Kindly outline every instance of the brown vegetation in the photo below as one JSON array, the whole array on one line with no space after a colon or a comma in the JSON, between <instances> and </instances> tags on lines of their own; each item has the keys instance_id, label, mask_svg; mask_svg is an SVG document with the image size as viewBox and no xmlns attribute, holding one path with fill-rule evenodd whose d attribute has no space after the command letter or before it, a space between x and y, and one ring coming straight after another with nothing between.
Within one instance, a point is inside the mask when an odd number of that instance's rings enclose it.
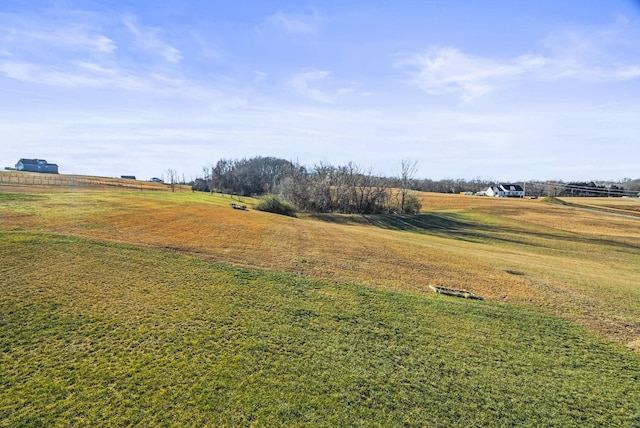
<instances>
[{"instance_id":1,"label":"brown vegetation","mask_svg":"<svg viewBox=\"0 0 640 428\"><path fill-rule=\"evenodd\" d=\"M554 313L572 319L622 343L635 344L640 336L640 291L636 285L640 270L640 222L634 218L616 217L597 212L582 211L532 200L517 200L419 193L424 212L418 216L379 215L359 216L324 214L290 218L252 210L244 212L229 208L231 197L210 194L131 192L50 194L30 202L28 211L6 202L0 216L3 230L36 230L146 246L189 254L238 266L295 273L311 277L352 282L374 287L423 293L431 283L447 287L463 288L491 300L546 307ZM240 202L252 208L253 200L245 198Z\"/></svg>"}]
</instances>

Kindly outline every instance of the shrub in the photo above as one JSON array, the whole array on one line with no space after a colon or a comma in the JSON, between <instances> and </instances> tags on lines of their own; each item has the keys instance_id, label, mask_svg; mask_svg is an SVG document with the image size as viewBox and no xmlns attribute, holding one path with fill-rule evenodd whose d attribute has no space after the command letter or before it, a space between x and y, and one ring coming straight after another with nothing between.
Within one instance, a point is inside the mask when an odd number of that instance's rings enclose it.
<instances>
[{"instance_id":1,"label":"shrub","mask_svg":"<svg viewBox=\"0 0 640 428\"><path fill-rule=\"evenodd\" d=\"M406 199L405 200L403 214L419 214L420 210L422 206L418 198L414 195L407 195Z\"/></svg>"},{"instance_id":2,"label":"shrub","mask_svg":"<svg viewBox=\"0 0 640 428\"><path fill-rule=\"evenodd\" d=\"M263 196L255 207L257 210L279 214L293 217L297 217L297 208L292 204L286 201L282 200L275 195L271 194L268 194Z\"/></svg>"}]
</instances>

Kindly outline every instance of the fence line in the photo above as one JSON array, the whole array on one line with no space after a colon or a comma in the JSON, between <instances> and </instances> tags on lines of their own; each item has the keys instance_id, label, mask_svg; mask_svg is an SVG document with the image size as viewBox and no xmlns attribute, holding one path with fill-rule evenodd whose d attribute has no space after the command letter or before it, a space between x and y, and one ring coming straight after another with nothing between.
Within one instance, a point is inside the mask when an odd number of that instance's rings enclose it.
<instances>
[{"instance_id":1,"label":"fence line","mask_svg":"<svg viewBox=\"0 0 640 428\"><path fill-rule=\"evenodd\" d=\"M166 186L149 183L141 181L103 177L105 178L77 176L70 176L55 174L36 173L14 172L0 171L0 184L4 184L44 186L91 187L114 187L126 189L166 191L170 189Z\"/></svg>"}]
</instances>

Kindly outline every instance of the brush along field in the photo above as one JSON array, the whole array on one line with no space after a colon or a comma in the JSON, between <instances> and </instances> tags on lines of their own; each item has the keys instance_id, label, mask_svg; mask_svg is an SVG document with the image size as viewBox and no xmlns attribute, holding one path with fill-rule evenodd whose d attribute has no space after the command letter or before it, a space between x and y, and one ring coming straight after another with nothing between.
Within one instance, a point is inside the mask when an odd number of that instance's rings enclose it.
<instances>
[{"instance_id":1,"label":"brush along field","mask_svg":"<svg viewBox=\"0 0 640 428\"><path fill-rule=\"evenodd\" d=\"M637 347L640 336L640 220L578 210L537 201L422 194L423 212L420 216L303 216L295 218L229 208L231 202L252 206L253 200L206 194L135 191L34 192L29 186L0 187L0 339L3 394L0 403L1 425L177 425L476 426L480 425L635 426L640 420L640 356L614 342ZM430 283L467 289L488 299L480 302L433 295L427 288Z\"/></svg>"}]
</instances>

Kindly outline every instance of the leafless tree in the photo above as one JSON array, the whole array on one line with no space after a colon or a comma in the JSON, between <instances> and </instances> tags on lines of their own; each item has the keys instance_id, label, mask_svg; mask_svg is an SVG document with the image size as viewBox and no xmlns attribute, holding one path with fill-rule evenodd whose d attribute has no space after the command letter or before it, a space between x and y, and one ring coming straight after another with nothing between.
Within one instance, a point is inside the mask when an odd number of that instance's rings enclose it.
<instances>
[{"instance_id":1,"label":"leafless tree","mask_svg":"<svg viewBox=\"0 0 640 428\"><path fill-rule=\"evenodd\" d=\"M411 188L411 185L417 171L417 161L412 161L408 159L402 159L399 180L400 213L404 213L408 194Z\"/></svg>"},{"instance_id":2,"label":"leafless tree","mask_svg":"<svg viewBox=\"0 0 640 428\"><path fill-rule=\"evenodd\" d=\"M175 192L176 185L178 181L179 177L177 171L174 169L166 169L163 174L165 177L164 181L169 183L172 192Z\"/></svg>"}]
</instances>

